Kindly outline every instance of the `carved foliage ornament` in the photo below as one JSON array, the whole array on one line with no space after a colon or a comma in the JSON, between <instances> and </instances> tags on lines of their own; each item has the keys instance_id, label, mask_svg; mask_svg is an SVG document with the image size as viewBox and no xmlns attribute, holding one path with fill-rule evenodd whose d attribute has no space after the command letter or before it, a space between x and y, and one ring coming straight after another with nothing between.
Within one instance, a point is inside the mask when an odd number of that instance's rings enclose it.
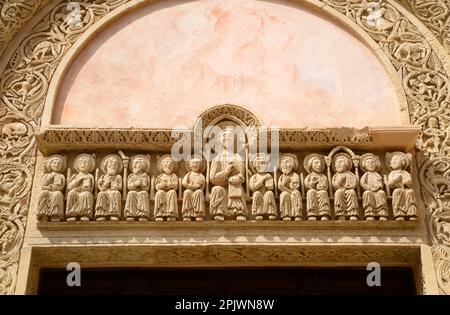
<instances>
[{"instance_id":1,"label":"carved foliage ornament","mask_svg":"<svg viewBox=\"0 0 450 315\"><path fill-rule=\"evenodd\" d=\"M423 134L417 146L432 159L450 156L450 119L448 74L438 56L420 31L389 1L381 1L376 4L363 0L325 0L326 4L351 19L377 42L390 60L400 76L407 98L412 123L423 127ZM2 140L0 144L2 169L15 168L11 161L23 152L35 152L33 136L28 132L29 125L35 126L39 124L49 83L62 57L83 32L109 12L130 1L126 0L97 0L95 1L80 1L82 23L74 28L67 25L67 0L59 3L37 24L16 50L2 75L0 82L0 118L13 114L24 118L2 129ZM13 34L47 1L20 1L8 0L1 3L0 10L0 29L4 30L0 35L0 54ZM408 1L410 9L447 45L448 21L448 5L443 6L443 1L427 1L416 0ZM23 171L19 169L12 173L13 180L4 179L6 189L15 193L4 193L22 207L27 209L27 203L17 199L16 194L28 196L34 159L21 156L26 167ZM12 293L15 283L11 276L11 269L7 266L16 266L18 260L8 261L8 265L3 267L5 260L3 253L0 259L1 266L0 273L1 285L6 289L1 292ZM440 192L433 189L432 199L438 204ZM19 252L21 241L17 241L14 250ZM13 222L14 214L5 221ZM435 168L434 162L426 166ZM433 172L424 173L426 177ZM292 140L296 140L294 133Z\"/></svg>"},{"instance_id":2,"label":"carved foliage ornament","mask_svg":"<svg viewBox=\"0 0 450 315\"><path fill-rule=\"evenodd\" d=\"M13 37L20 28L35 15L36 12L46 4L50 1L48 0L30 0L26 1L20 0L4 0L0 5L0 57L6 49L7 44L11 41Z\"/></svg>"},{"instance_id":3,"label":"carved foliage ornament","mask_svg":"<svg viewBox=\"0 0 450 315\"><path fill-rule=\"evenodd\" d=\"M403 6L411 11L415 17L419 18L434 34L447 49L450 49L450 2L447 0L398 0Z\"/></svg>"}]
</instances>

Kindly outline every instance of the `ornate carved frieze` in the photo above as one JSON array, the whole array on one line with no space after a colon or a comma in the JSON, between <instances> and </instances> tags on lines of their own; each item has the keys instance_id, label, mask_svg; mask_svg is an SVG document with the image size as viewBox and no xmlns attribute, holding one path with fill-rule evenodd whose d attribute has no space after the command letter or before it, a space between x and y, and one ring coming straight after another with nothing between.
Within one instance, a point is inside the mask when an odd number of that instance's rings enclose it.
<instances>
[{"instance_id":1,"label":"ornate carved frieze","mask_svg":"<svg viewBox=\"0 0 450 315\"><path fill-rule=\"evenodd\" d=\"M0 56L3 54L8 44L23 25L27 22L43 7L50 1L48 0L5 0L0 3Z\"/></svg>"},{"instance_id":2,"label":"ornate carved frieze","mask_svg":"<svg viewBox=\"0 0 450 315\"><path fill-rule=\"evenodd\" d=\"M157 148L168 150L179 140L173 136L173 130L167 129L103 129L63 128L57 127L55 128L45 128L35 132L40 152L47 154L51 154L62 150L75 151L82 149L87 150L110 149L116 148L125 149L138 149L145 150ZM386 148L409 150L413 148L419 131L418 127L403 127L392 129L370 128L357 129L349 128L309 129L310 128L295 129L277 128L280 148L328 147L332 145L349 145L360 148L372 148L382 146ZM270 145L272 129L257 129L258 134L264 133ZM180 131L193 139L196 135L193 129ZM224 118L227 116L219 116Z\"/></svg>"},{"instance_id":3,"label":"ornate carved frieze","mask_svg":"<svg viewBox=\"0 0 450 315\"><path fill-rule=\"evenodd\" d=\"M429 28L445 47L450 50L450 2L447 0L397 0L425 25Z\"/></svg>"},{"instance_id":4,"label":"ornate carved frieze","mask_svg":"<svg viewBox=\"0 0 450 315\"><path fill-rule=\"evenodd\" d=\"M449 247L445 246L438 245L433 247L433 258L435 262L435 266L438 277L438 283L441 294L450 295L450 252Z\"/></svg>"},{"instance_id":5,"label":"ornate carved frieze","mask_svg":"<svg viewBox=\"0 0 450 315\"><path fill-rule=\"evenodd\" d=\"M174 156L156 151L134 153L129 151L85 153L63 153L46 157L43 164L40 195L36 212L38 220L45 222L136 221L145 222L149 220L162 221L245 220L322 221L334 220L345 221L372 221L377 220L416 221L419 213L416 186L410 170L413 166L412 155L398 151L392 153L378 150L371 153L355 151L343 145L326 151L313 152L302 150L283 152L272 169L270 159L277 155L260 152L252 155L246 150L243 154L235 153L226 143L233 143L231 129L223 129L220 136L223 147L212 160L205 161L202 156L194 156L188 161L178 161Z\"/></svg>"},{"instance_id":6,"label":"ornate carved frieze","mask_svg":"<svg viewBox=\"0 0 450 315\"><path fill-rule=\"evenodd\" d=\"M393 262L409 264L418 260L418 247L402 246L390 247L382 246L370 248L359 246L279 246L273 245L268 247L255 245L249 246L228 245L224 246L214 245L216 246L185 246L181 247L173 246L154 246L150 247L128 246L120 248L112 247L79 247L75 246L53 251L51 247L45 247L37 249L37 255L41 257L40 261L43 266L61 266L64 262L75 260L87 265L103 264L106 260L111 263L125 264L130 263L135 264L140 262L144 264L151 263L156 266L176 266L188 264L192 266L230 265L247 264L255 264L262 265L275 263L304 265L321 263L349 262L366 266L368 260L375 259L380 262Z\"/></svg>"}]
</instances>

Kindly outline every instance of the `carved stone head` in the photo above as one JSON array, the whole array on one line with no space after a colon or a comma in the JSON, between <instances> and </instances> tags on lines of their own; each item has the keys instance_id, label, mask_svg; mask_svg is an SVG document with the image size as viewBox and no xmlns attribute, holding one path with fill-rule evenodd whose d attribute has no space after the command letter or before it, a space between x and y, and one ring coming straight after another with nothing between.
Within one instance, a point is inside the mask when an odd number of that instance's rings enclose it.
<instances>
[{"instance_id":1,"label":"carved stone head","mask_svg":"<svg viewBox=\"0 0 450 315\"><path fill-rule=\"evenodd\" d=\"M176 172L177 166L177 162L173 159L171 155L164 155L159 159L157 167L160 172L169 175L174 174L172 173Z\"/></svg>"},{"instance_id":2,"label":"carved stone head","mask_svg":"<svg viewBox=\"0 0 450 315\"><path fill-rule=\"evenodd\" d=\"M391 153L387 153L386 156L386 160L389 167L393 170L406 170L409 166L411 162L412 156L412 155L408 153L408 154L401 152L395 152Z\"/></svg>"},{"instance_id":3,"label":"carved stone head","mask_svg":"<svg viewBox=\"0 0 450 315\"><path fill-rule=\"evenodd\" d=\"M131 158L130 168L133 173L140 173L144 172L144 173L148 172L148 171L150 167L150 158L144 155L136 155Z\"/></svg>"},{"instance_id":4,"label":"carved stone head","mask_svg":"<svg viewBox=\"0 0 450 315\"><path fill-rule=\"evenodd\" d=\"M325 166L325 162L323 156L318 154L310 154L305 158L304 163L304 167L307 171L309 173L313 172L318 173L322 173L324 170Z\"/></svg>"},{"instance_id":5,"label":"carved stone head","mask_svg":"<svg viewBox=\"0 0 450 315\"><path fill-rule=\"evenodd\" d=\"M103 173L106 174L111 175L115 175L119 174L122 170L123 169L123 165L122 161L120 157L116 155L107 155L102 161L100 167Z\"/></svg>"},{"instance_id":6,"label":"carved stone head","mask_svg":"<svg viewBox=\"0 0 450 315\"><path fill-rule=\"evenodd\" d=\"M264 173L270 171L269 166L270 168L270 157L268 154L264 153L258 153L254 155L253 155L250 160L250 166L253 172L260 173Z\"/></svg>"},{"instance_id":7,"label":"carved stone head","mask_svg":"<svg viewBox=\"0 0 450 315\"><path fill-rule=\"evenodd\" d=\"M381 163L379 157L371 153L366 153L368 154L364 154L361 158L361 169L365 172L369 171L370 172L376 172L380 171L381 167Z\"/></svg>"},{"instance_id":8,"label":"carved stone head","mask_svg":"<svg viewBox=\"0 0 450 315\"><path fill-rule=\"evenodd\" d=\"M298 160L296 155L292 154L282 154L280 158L280 170L281 170L283 174L287 175L298 168Z\"/></svg>"},{"instance_id":9,"label":"carved stone head","mask_svg":"<svg viewBox=\"0 0 450 315\"><path fill-rule=\"evenodd\" d=\"M74 162L74 168L79 172L87 174L92 172L95 168L95 160L93 156L89 154L82 154L78 156L77 157Z\"/></svg>"},{"instance_id":10,"label":"carved stone head","mask_svg":"<svg viewBox=\"0 0 450 315\"><path fill-rule=\"evenodd\" d=\"M205 165L204 161L201 157L197 156L193 156L187 163L187 168L190 170L194 172L198 172L202 173L204 171Z\"/></svg>"},{"instance_id":11,"label":"carved stone head","mask_svg":"<svg viewBox=\"0 0 450 315\"><path fill-rule=\"evenodd\" d=\"M234 130L231 128L227 127L220 132L220 141L223 148L228 152L233 151L234 143Z\"/></svg>"},{"instance_id":12,"label":"carved stone head","mask_svg":"<svg viewBox=\"0 0 450 315\"><path fill-rule=\"evenodd\" d=\"M18 122L14 122L16 123L11 123L7 124L2 128L2 132L6 137L7 139L12 141L16 140L16 141L23 137L27 135L28 131L28 129L26 125L22 123Z\"/></svg>"},{"instance_id":13,"label":"carved stone head","mask_svg":"<svg viewBox=\"0 0 450 315\"><path fill-rule=\"evenodd\" d=\"M45 169L47 173L53 172L60 173L64 171L66 167L66 159L64 156L58 155L53 155L47 158L46 157L45 165Z\"/></svg>"},{"instance_id":14,"label":"carved stone head","mask_svg":"<svg viewBox=\"0 0 450 315\"><path fill-rule=\"evenodd\" d=\"M334 170L339 173L345 172L349 171L352 167L352 160L350 156L348 154L344 153L339 153L335 156L333 166L334 166Z\"/></svg>"}]
</instances>

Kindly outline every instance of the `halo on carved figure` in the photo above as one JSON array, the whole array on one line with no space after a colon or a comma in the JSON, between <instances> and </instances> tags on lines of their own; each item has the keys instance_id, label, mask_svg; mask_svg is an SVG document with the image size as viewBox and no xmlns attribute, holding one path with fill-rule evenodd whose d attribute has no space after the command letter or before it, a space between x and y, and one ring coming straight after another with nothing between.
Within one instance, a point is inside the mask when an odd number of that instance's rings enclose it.
<instances>
[{"instance_id":1,"label":"halo on carved figure","mask_svg":"<svg viewBox=\"0 0 450 315\"><path fill-rule=\"evenodd\" d=\"M325 161L323 156L319 154L314 153L305 157L304 162L304 167L307 172L310 173L312 172L312 164L315 159L319 159L321 161L322 169L322 173L325 168Z\"/></svg>"},{"instance_id":2,"label":"halo on carved figure","mask_svg":"<svg viewBox=\"0 0 450 315\"><path fill-rule=\"evenodd\" d=\"M206 169L206 161L199 155L193 155L190 160L186 161L185 162L185 167L188 172L190 171L190 164L193 159L196 159L201 161L201 166L199 171L200 173L204 173Z\"/></svg>"},{"instance_id":3,"label":"halo on carved figure","mask_svg":"<svg viewBox=\"0 0 450 315\"><path fill-rule=\"evenodd\" d=\"M257 153L255 154L250 155L249 164L249 166L254 175L255 174L257 173L256 165L256 161L258 160L262 160L264 161L266 165L266 171L268 172L272 171L267 167L271 162L271 158L269 154L265 153Z\"/></svg>"},{"instance_id":4,"label":"halo on carved figure","mask_svg":"<svg viewBox=\"0 0 450 315\"><path fill-rule=\"evenodd\" d=\"M73 166L76 171L80 172L78 165L78 163L81 159L86 158L88 159L89 163L89 168L88 173L91 173L95 168L95 164L96 164L94 156L93 156L89 154L81 154L77 156L74 161Z\"/></svg>"},{"instance_id":5,"label":"halo on carved figure","mask_svg":"<svg viewBox=\"0 0 450 315\"><path fill-rule=\"evenodd\" d=\"M286 153L281 155L279 160L279 164L281 167L281 162L285 159L290 159L292 160L294 165L293 167L293 171L297 170L299 166L299 164L297 156L295 154L287 153Z\"/></svg>"},{"instance_id":6,"label":"halo on carved figure","mask_svg":"<svg viewBox=\"0 0 450 315\"><path fill-rule=\"evenodd\" d=\"M118 167L118 174L120 174L122 172L123 168L123 162L121 158L117 155L116 154L112 154L104 157L100 165L100 168L105 175L107 172L107 164L109 160L114 159L117 161Z\"/></svg>"},{"instance_id":7,"label":"halo on carved figure","mask_svg":"<svg viewBox=\"0 0 450 315\"><path fill-rule=\"evenodd\" d=\"M367 169L366 165L367 161L371 159L375 160L376 169L374 170L377 172L379 172L381 168L381 162L378 156L375 155L371 153L367 153L361 156L361 162L360 166L363 171L367 173Z\"/></svg>"},{"instance_id":8,"label":"halo on carved figure","mask_svg":"<svg viewBox=\"0 0 450 315\"><path fill-rule=\"evenodd\" d=\"M162 173L162 162L167 159L171 159L174 163L174 168L173 172L176 172L178 167L178 164L173 158L170 154L167 154L160 157L157 162L157 168L160 173Z\"/></svg>"},{"instance_id":9,"label":"halo on carved figure","mask_svg":"<svg viewBox=\"0 0 450 315\"><path fill-rule=\"evenodd\" d=\"M258 118L251 112L243 107L235 105L227 104L222 104L224 105L219 105L209 108L200 114L196 120L194 124L194 130L198 130L200 128L204 128L208 126L217 125L220 121L227 120L232 121L238 125L242 127L251 126L260 126L260 122Z\"/></svg>"},{"instance_id":10,"label":"halo on carved figure","mask_svg":"<svg viewBox=\"0 0 450 315\"><path fill-rule=\"evenodd\" d=\"M61 161L62 166L60 172L62 172L66 169L67 165L67 158L61 155L53 155L46 158L44 164L45 171L48 173L50 173L52 172L51 165L52 161L53 161L56 159Z\"/></svg>"},{"instance_id":11,"label":"halo on carved figure","mask_svg":"<svg viewBox=\"0 0 450 315\"><path fill-rule=\"evenodd\" d=\"M351 156L347 153L341 152L337 154L333 157L332 164L332 168L333 172L337 172L335 164L338 159L343 157L346 159L349 171L353 166L353 162Z\"/></svg>"},{"instance_id":12,"label":"halo on carved figure","mask_svg":"<svg viewBox=\"0 0 450 315\"><path fill-rule=\"evenodd\" d=\"M131 157L129 165L129 169L133 172L133 164L136 159L143 159L143 160L145 164L144 173L148 173L148 172L150 169L151 163L150 156L142 155L143 154L139 154Z\"/></svg>"},{"instance_id":13,"label":"halo on carved figure","mask_svg":"<svg viewBox=\"0 0 450 315\"><path fill-rule=\"evenodd\" d=\"M394 152L388 153L386 155L386 163L389 170L393 170L391 166L391 162L394 157L396 156L400 156L402 159L403 170L405 170L409 168L411 164L412 159L412 155L410 153L406 153L398 151Z\"/></svg>"}]
</instances>

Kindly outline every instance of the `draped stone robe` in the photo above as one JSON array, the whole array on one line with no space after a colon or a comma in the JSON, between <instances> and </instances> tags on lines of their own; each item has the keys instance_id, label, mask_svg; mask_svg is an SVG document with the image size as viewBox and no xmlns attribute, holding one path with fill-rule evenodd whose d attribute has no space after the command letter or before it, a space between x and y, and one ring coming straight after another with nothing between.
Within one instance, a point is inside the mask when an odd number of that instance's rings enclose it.
<instances>
[{"instance_id":1,"label":"draped stone robe","mask_svg":"<svg viewBox=\"0 0 450 315\"><path fill-rule=\"evenodd\" d=\"M328 191L328 179L326 175L314 172L313 172L305 178L305 185L308 189L306 198L307 198L306 204L307 206L307 217L331 216L330 205Z\"/></svg>"},{"instance_id":2,"label":"draped stone robe","mask_svg":"<svg viewBox=\"0 0 450 315\"><path fill-rule=\"evenodd\" d=\"M298 217L302 217L302 210L303 208L302 203L302 199L301 195L299 191L300 185L300 177L296 172L291 172L289 175L282 174L278 181L278 187L281 191L280 198L280 214L283 219L287 217L291 218ZM287 186L285 186L285 182L289 182Z\"/></svg>"},{"instance_id":3,"label":"draped stone robe","mask_svg":"<svg viewBox=\"0 0 450 315\"><path fill-rule=\"evenodd\" d=\"M274 193L273 194L274 185L274 181L272 177L269 179L263 180L267 173L257 173L250 178L249 186L251 191L253 191L252 211L252 215L259 216L266 215L273 216L277 216L277 211ZM261 181L263 181L261 187L256 186Z\"/></svg>"},{"instance_id":4,"label":"draped stone robe","mask_svg":"<svg viewBox=\"0 0 450 315\"><path fill-rule=\"evenodd\" d=\"M247 216L247 210L244 190L243 185L245 182L245 164L241 157L237 154L230 154L226 152L216 157L211 163L210 176L211 182L215 185L212 190L211 195L210 207L211 215L229 216L233 215L242 216ZM230 161L234 164L234 168L228 176L225 173L225 169ZM228 182L230 178L234 178L238 179L238 184L234 185Z\"/></svg>"},{"instance_id":5,"label":"draped stone robe","mask_svg":"<svg viewBox=\"0 0 450 315\"><path fill-rule=\"evenodd\" d=\"M149 191L150 187L150 178L146 173L142 172L143 173L134 173L129 175L127 183L129 191L127 197L124 213L125 218L141 218L141 217L149 219L150 217Z\"/></svg>"},{"instance_id":6,"label":"draped stone robe","mask_svg":"<svg viewBox=\"0 0 450 315\"><path fill-rule=\"evenodd\" d=\"M155 218L162 218L167 217L178 218L178 201L177 196L178 180L178 176L174 174L167 175L169 174L161 173L156 179L155 184L157 191L155 198L155 207L154 212Z\"/></svg>"},{"instance_id":7,"label":"draped stone robe","mask_svg":"<svg viewBox=\"0 0 450 315\"><path fill-rule=\"evenodd\" d=\"M190 171L183 179L182 183L184 187L190 186L196 188L194 189L188 188L184 191L183 195L182 216L185 218L204 218L206 214L205 211L205 200L203 190L205 186L206 180L203 174L198 172Z\"/></svg>"},{"instance_id":8,"label":"draped stone robe","mask_svg":"<svg viewBox=\"0 0 450 315\"><path fill-rule=\"evenodd\" d=\"M100 190L98 194L95 212L95 216L98 217L110 216L121 217L121 192L123 184L121 175L114 175L104 174L99 178L98 182L98 186Z\"/></svg>"},{"instance_id":9,"label":"draped stone robe","mask_svg":"<svg viewBox=\"0 0 450 315\"><path fill-rule=\"evenodd\" d=\"M395 217L410 216L417 216L417 203L415 197L414 191L411 187L412 183L411 175L407 171L403 170L394 170L389 174L388 179L388 184L391 189L394 189L392 196L393 211Z\"/></svg>"},{"instance_id":10,"label":"draped stone robe","mask_svg":"<svg viewBox=\"0 0 450 315\"><path fill-rule=\"evenodd\" d=\"M68 182L68 186L69 192L67 198L67 209L66 213L67 217L87 217L91 218L93 210L94 202L94 197L93 192L95 183L93 174L80 173L72 175Z\"/></svg>"},{"instance_id":11,"label":"draped stone robe","mask_svg":"<svg viewBox=\"0 0 450 315\"><path fill-rule=\"evenodd\" d=\"M357 186L357 180L355 174L349 171L344 171L346 172L337 173L333 176L332 183L333 187L335 191L335 215L339 217L340 216L358 216L358 204L357 195L355 189Z\"/></svg>"},{"instance_id":12,"label":"draped stone robe","mask_svg":"<svg viewBox=\"0 0 450 315\"><path fill-rule=\"evenodd\" d=\"M57 216L62 218L64 214L64 197L63 192L65 185L65 179L64 175L56 172L52 172L43 176L43 189L39 197L38 210L37 216L40 217L46 216L49 217L53 217Z\"/></svg>"},{"instance_id":13,"label":"draped stone robe","mask_svg":"<svg viewBox=\"0 0 450 315\"><path fill-rule=\"evenodd\" d=\"M363 194L363 202L364 216L367 217L371 216L384 217L388 217L386 194L383 189L383 179L381 175L376 172L366 172L361 178L360 182L362 187L365 191Z\"/></svg>"}]
</instances>

